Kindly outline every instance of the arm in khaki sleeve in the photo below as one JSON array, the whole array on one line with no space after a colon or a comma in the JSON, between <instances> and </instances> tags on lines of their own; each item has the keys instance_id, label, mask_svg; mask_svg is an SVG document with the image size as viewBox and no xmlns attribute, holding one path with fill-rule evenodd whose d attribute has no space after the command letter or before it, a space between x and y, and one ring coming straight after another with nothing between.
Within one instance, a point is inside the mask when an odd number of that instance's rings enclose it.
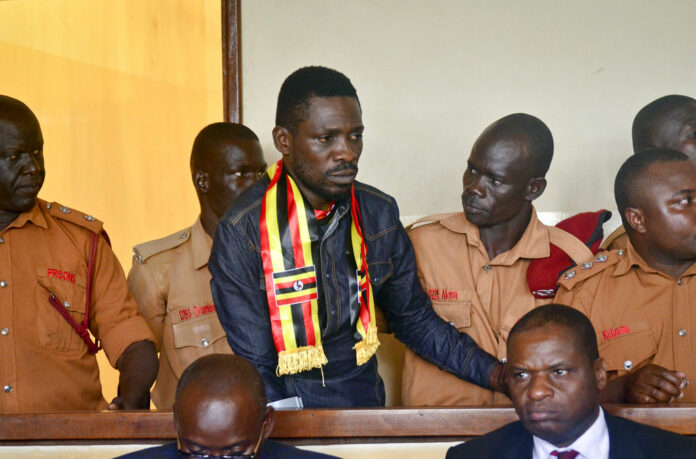
<instances>
[{"instance_id":1,"label":"arm in khaki sleeve","mask_svg":"<svg viewBox=\"0 0 696 459\"><path fill-rule=\"evenodd\" d=\"M145 318L154 334L157 350L161 351L162 338L165 316L166 318L167 304L166 297L157 279L154 271L151 266L145 263L140 263L134 259L132 266L127 279L128 287L138 306L140 314Z\"/></svg>"},{"instance_id":2,"label":"arm in khaki sleeve","mask_svg":"<svg viewBox=\"0 0 696 459\"><path fill-rule=\"evenodd\" d=\"M92 295L90 309L90 328L96 338L101 340L105 352L111 364L120 371L119 388L120 396L115 399L112 405L125 408L147 408L149 404L149 390L155 379L158 371L158 363L154 343L155 339L147 323L138 313L137 305L128 291L125 275L115 255L103 237L99 237L92 286Z\"/></svg>"}]
</instances>

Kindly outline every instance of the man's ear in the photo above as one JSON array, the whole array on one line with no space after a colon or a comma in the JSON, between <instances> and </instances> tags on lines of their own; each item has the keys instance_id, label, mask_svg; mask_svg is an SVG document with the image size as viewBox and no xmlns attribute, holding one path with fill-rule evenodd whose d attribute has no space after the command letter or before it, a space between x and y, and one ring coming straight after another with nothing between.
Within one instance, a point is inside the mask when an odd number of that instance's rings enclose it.
<instances>
[{"instance_id":1,"label":"man's ear","mask_svg":"<svg viewBox=\"0 0 696 459\"><path fill-rule=\"evenodd\" d=\"M641 209L632 207L627 207L624 211L624 215L626 222L630 225L632 229L638 233L643 234L646 232L645 223L644 219L645 219L643 211Z\"/></svg>"},{"instance_id":2,"label":"man's ear","mask_svg":"<svg viewBox=\"0 0 696 459\"><path fill-rule=\"evenodd\" d=\"M264 418L263 425L262 429L263 429L262 437L264 441L269 437L273 429L275 420L274 412L274 408L269 405L266 409L265 417Z\"/></svg>"},{"instance_id":3,"label":"man's ear","mask_svg":"<svg viewBox=\"0 0 696 459\"><path fill-rule=\"evenodd\" d=\"M277 126L272 131L275 148L286 158L291 152L292 135L289 130L283 127Z\"/></svg>"},{"instance_id":4,"label":"man's ear","mask_svg":"<svg viewBox=\"0 0 696 459\"><path fill-rule=\"evenodd\" d=\"M542 195L546 187L547 183L545 177L537 177L529 180L527 187L525 199L530 202L536 199Z\"/></svg>"},{"instance_id":5,"label":"man's ear","mask_svg":"<svg viewBox=\"0 0 696 459\"><path fill-rule=\"evenodd\" d=\"M606 363L603 358L598 358L593 365L595 376L598 388L600 391L606 387L607 381Z\"/></svg>"},{"instance_id":6,"label":"man's ear","mask_svg":"<svg viewBox=\"0 0 696 459\"><path fill-rule=\"evenodd\" d=\"M196 169L193 174L193 178L194 186L197 190L204 194L208 193L209 187L209 176L208 172L201 171Z\"/></svg>"}]
</instances>

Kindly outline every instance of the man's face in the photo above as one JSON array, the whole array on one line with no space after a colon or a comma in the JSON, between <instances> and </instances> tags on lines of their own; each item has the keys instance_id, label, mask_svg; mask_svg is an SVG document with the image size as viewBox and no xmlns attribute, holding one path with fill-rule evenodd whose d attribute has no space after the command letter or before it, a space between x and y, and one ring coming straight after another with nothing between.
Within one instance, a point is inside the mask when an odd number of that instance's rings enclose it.
<instances>
[{"instance_id":1,"label":"man's face","mask_svg":"<svg viewBox=\"0 0 696 459\"><path fill-rule=\"evenodd\" d=\"M692 161L654 163L649 166L635 182L635 186L640 187L640 203L637 207L642 211L644 231L643 237L654 258L660 259L664 262L696 260L696 164Z\"/></svg>"},{"instance_id":2,"label":"man's face","mask_svg":"<svg viewBox=\"0 0 696 459\"><path fill-rule=\"evenodd\" d=\"M288 133L289 146L283 152L285 163L303 194L315 208L325 207L330 201L342 198L348 194L358 172L358 163L363 147L362 136L364 128L362 123L361 110L357 100L352 97L312 97L305 118L299 122L294 134ZM276 138L276 145L281 149Z\"/></svg>"},{"instance_id":3,"label":"man's face","mask_svg":"<svg viewBox=\"0 0 696 459\"><path fill-rule=\"evenodd\" d=\"M664 147L670 148L684 153L696 162L696 102L683 105L673 116L673 118L665 127L665 131L662 135L669 135L669 141L665 142ZM655 145L659 147L664 145Z\"/></svg>"},{"instance_id":4,"label":"man's face","mask_svg":"<svg viewBox=\"0 0 696 459\"><path fill-rule=\"evenodd\" d=\"M527 186L532 176L525 151L527 147L525 139L508 138L504 139L496 139L484 132L475 143L468 161L468 166L463 176L463 186L462 201L466 218L472 223L480 227L494 226L508 221L520 213L527 200L528 193Z\"/></svg>"},{"instance_id":5,"label":"man's face","mask_svg":"<svg viewBox=\"0 0 696 459\"><path fill-rule=\"evenodd\" d=\"M260 143L255 140L240 140L236 139L220 143L218 151L209 153L210 162L207 166L208 182L207 200L212 210L219 218L230 207L241 193L253 185L265 171L267 166L264 159Z\"/></svg>"},{"instance_id":6,"label":"man's face","mask_svg":"<svg viewBox=\"0 0 696 459\"><path fill-rule=\"evenodd\" d=\"M188 388L180 396L175 405L175 419L177 428L178 446L181 451L201 455L228 455L251 454L259 443L259 438L262 443L267 435L264 429L264 419L258 408L254 408L251 401L242 397L206 397L194 388Z\"/></svg>"},{"instance_id":7,"label":"man's face","mask_svg":"<svg viewBox=\"0 0 696 459\"><path fill-rule=\"evenodd\" d=\"M26 212L33 207L38 193L42 186L45 176L43 153L43 140L41 130L37 122L25 116L17 116L10 119L0 119L0 210L15 213Z\"/></svg>"},{"instance_id":8,"label":"man's face","mask_svg":"<svg viewBox=\"0 0 696 459\"><path fill-rule=\"evenodd\" d=\"M572 332L564 326L553 324L549 324L513 335L512 341L508 342L508 369L507 378L510 395L517 413L522 423L529 432L559 447L567 446L582 434L594 421L598 412L598 392L604 384L604 367L600 358L593 364L590 359L579 351L572 338Z\"/></svg>"}]
</instances>

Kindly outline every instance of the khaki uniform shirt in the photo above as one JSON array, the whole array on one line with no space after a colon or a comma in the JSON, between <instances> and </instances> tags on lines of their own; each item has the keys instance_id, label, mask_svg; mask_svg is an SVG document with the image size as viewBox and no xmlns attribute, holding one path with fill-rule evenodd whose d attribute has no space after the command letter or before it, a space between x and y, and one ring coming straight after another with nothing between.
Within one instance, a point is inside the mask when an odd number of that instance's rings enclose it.
<instances>
[{"instance_id":1,"label":"khaki uniform shirt","mask_svg":"<svg viewBox=\"0 0 696 459\"><path fill-rule=\"evenodd\" d=\"M685 372L692 383L696 382L696 264L692 265L679 279L675 279L648 266L629 242L627 249L600 253L592 267L585 269L572 269L562 276L556 302L577 308L589 317L597 334L600 356L605 360L610 378L622 375L650 363ZM696 402L695 384L690 384L685 390L684 402Z\"/></svg>"},{"instance_id":2,"label":"khaki uniform shirt","mask_svg":"<svg viewBox=\"0 0 696 459\"><path fill-rule=\"evenodd\" d=\"M137 306L128 292L125 276L117 259L102 234L102 223L91 217L58 204L38 200L32 210L21 215L0 233L0 412L106 409L108 405L103 398L96 357L88 352L87 346L70 325L49 302L49 294L54 294L76 322L82 323L85 313L87 267L90 254L91 234L99 233L90 307L90 331L100 340L110 362L114 366L125 349L134 342L154 339L145 321L138 315Z\"/></svg>"},{"instance_id":3,"label":"khaki uniform shirt","mask_svg":"<svg viewBox=\"0 0 696 459\"><path fill-rule=\"evenodd\" d=\"M146 318L156 337L160 358L159 372L152 394L153 403L160 409L172 409L177 381L188 365L201 356L214 353L232 353L217 316L210 287L211 274L208 269L208 260L212 246L212 240L198 219L193 226L161 239L144 243L135 247L133 264L128 276L128 285L139 306L141 314Z\"/></svg>"},{"instance_id":4,"label":"khaki uniform shirt","mask_svg":"<svg viewBox=\"0 0 696 459\"><path fill-rule=\"evenodd\" d=\"M550 303L552 299L538 299L531 294L526 279L527 268L532 259L549 257L550 253L550 228L541 223L533 210L529 224L519 241L512 249L490 260L479 235L479 228L467 221L463 213L448 214L424 218L432 223L416 227L409 232L415 249L419 277L423 287L431 298L435 313L474 339L481 348L500 359L506 358L506 341L509 331L521 316L537 306ZM427 362L406 349L403 377L403 400L405 405L423 406L511 404L506 396L465 382ZM573 238L579 244L583 243Z\"/></svg>"}]
</instances>

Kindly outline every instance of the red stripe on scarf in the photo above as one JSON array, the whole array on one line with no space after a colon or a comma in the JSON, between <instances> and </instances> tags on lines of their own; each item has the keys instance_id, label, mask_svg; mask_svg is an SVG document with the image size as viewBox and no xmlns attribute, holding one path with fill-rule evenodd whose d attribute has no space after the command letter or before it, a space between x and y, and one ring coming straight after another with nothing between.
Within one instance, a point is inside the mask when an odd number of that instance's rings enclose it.
<instances>
[{"instance_id":1,"label":"red stripe on scarf","mask_svg":"<svg viewBox=\"0 0 696 459\"><path fill-rule=\"evenodd\" d=\"M361 253L362 267L366 274L366 284L365 297L368 299L371 291L371 285L368 267L367 264L367 245L361 229L360 220L361 216L357 201L353 184L351 187L351 214L355 228L361 240ZM370 323L370 316L369 305L363 305L363 294L359 295L361 305L360 312L360 318L366 332Z\"/></svg>"},{"instance_id":2,"label":"red stripe on scarf","mask_svg":"<svg viewBox=\"0 0 696 459\"><path fill-rule=\"evenodd\" d=\"M290 181L286 179L287 193L287 203L288 225L291 235L292 244L295 262L295 266L305 266L305 260L301 241L297 210L292 187Z\"/></svg>"}]
</instances>

